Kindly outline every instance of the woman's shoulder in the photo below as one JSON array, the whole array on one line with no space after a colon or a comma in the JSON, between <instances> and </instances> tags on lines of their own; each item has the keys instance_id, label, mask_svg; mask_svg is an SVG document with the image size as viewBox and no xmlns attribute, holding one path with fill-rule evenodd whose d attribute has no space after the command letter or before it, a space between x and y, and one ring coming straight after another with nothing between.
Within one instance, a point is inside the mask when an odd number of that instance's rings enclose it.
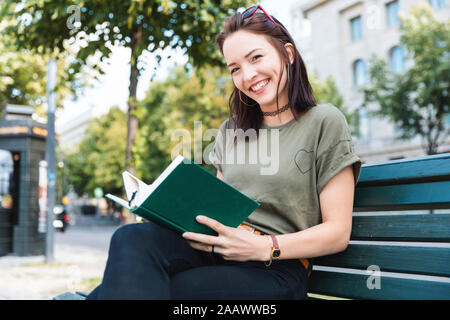
<instances>
[{"instance_id":1,"label":"woman's shoulder","mask_svg":"<svg viewBox=\"0 0 450 320\"><path fill-rule=\"evenodd\" d=\"M330 136L336 135L337 136L341 136L344 132L346 136L349 135L349 127L345 116L343 112L337 107L330 103L322 103L324 104L319 104L311 108L307 113L309 113L309 118L305 119L308 124L308 128L314 128L314 132L318 132L321 137L324 133Z\"/></svg>"},{"instance_id":2,"label":"woman's shoulder","mask_svg":"<svg viewBox=\"0 0 450 320\"><path fill-rule=\"evenodd\" d=\"M311 114L311 127L319 129L315 131L318 132L321 137L325 136L329 137L329 140L332 141L337 138L340 139L351 139L351 134L349 126L345 116L343 112L337 107L330 103L324 103L314 107L309 111L313 111Z\"/></svg>"},{"instance_id":3,"label":"woman's shoulder","mask_svg":"<svg viewBox=\"0 0 450 320\"><path fill-rule=\"evenodd\" d=\"M338 118L339 119L345 118L344 114L337 107L330 103L323 103L317 105L313 107L307 112L311 117L317 121L321 122L325 120L330 120Z\"/></svg>"}]
</instances>

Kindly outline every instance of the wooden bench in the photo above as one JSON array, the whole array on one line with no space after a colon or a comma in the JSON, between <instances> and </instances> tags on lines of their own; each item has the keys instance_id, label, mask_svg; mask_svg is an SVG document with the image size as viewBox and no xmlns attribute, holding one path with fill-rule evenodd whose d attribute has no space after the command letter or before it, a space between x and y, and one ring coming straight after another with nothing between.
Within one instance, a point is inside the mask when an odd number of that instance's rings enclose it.
<instances>
[{"instance_id":1,"label":"wooden bench","mask_svg":"<svg viewBox=\"0 0 450 320\"><path fill-rule=\"evenodd\" d=\"M450 192L450 153L417 158L391 161L382 163L363 165L360 177L355 190L353 225L350 244L344 252L314 259L314 264L308 297L315 299L327 296L356 299L450 299L450 209ZM444 213L429 213L436 209ZM427 213L417 213L417 210L427 210ZM416 210L415 214L406 212L410 210Z\"/></svg>"}]
</instances>

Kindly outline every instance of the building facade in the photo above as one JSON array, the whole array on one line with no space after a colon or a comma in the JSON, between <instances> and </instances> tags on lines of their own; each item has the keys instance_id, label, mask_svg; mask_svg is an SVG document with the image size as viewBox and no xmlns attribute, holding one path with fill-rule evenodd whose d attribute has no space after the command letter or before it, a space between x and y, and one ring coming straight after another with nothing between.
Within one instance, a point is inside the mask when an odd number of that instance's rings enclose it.
<instances>
[{"instance_id":1,"label":"building facade","mask_svg":"<svg viewBox=\"0 0 450 320\"><path fill-rule=\"evenodd\" d=\"M87 129L90 122L95 116L92 108L88 108L83 112L73 117L69 120L63 121L56 121L56 131L59 137L58 144L65 150L72 150L80 143L83 138L84 134Z\"/></svg>"},{"instance_id":2,"label":"building facade","mask_svg":"<svg viewBox=\"0 0 450 320\"><path fill-rule=\"evenodd\" d=\"M357 90L368 82L369 59L373 53L386 60L392 72L401 73L411 66L412 62L407 60L406 50L400 45L399 14L408 13L411 6L419 2L425 2L431 5L438 21L448 21L450 14L449 0L309 0L294 6L292 12L295 30L301 30L296 34L296 41L310 73L316 72L320 79L325 79L329 76L333 77L340 92L343 96L345 108L350 112L358 112L360 121L360 137L355 139L355 150L365 163L421 156L426 154L425 142L419 136L408 141L396 139L398 129L394 124L383 119L368 116L368 111L377 109L377 104L368 105L367 110L362 107L363 95ZM445 143L440 145L438 152L450 152L450 136ZM446 118L447 128L450 128L450 114Z\"/></svg>"}]
</instances>

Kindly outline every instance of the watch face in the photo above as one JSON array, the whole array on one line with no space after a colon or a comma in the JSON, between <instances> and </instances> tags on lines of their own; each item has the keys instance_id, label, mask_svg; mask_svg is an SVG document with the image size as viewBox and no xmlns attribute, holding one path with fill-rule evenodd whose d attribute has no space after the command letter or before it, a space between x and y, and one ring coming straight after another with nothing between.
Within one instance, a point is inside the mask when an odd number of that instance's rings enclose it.
<instances>
[{"instance_id":1,"label":"watch face","mask_svg":"<svg viewBox=\"0 0 450 320\"><path fill-rule=\"evenodd\" d=\"M273 258L277 258L280 257L281 252L280 249L274 249L272 255Z\"/></svg>"}]
</instances>

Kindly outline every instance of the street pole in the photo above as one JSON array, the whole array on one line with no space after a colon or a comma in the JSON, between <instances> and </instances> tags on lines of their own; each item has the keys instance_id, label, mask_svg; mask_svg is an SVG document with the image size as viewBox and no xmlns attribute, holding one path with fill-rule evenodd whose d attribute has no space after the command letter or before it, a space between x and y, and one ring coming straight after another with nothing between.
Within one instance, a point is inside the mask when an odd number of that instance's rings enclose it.
<instances>
[{"instance_id":1,"label":"street pole","mask_svg":"<svg viewBox=\"0 0 450 320\"><path fill-rule=\"evenodd\" d=\"M51 59L47 65L47 86L46 91L48 107L47 116L48 114L46 150L47 172L47 197L46 240L45 261L48 265L54 261L54 230L53 223L54 219L55 191L56 180L55 161L55 121L56 99L56 94L54 90L56 86L56 82L57 66L55 60Z\"/></svg>"}]
</instances>

